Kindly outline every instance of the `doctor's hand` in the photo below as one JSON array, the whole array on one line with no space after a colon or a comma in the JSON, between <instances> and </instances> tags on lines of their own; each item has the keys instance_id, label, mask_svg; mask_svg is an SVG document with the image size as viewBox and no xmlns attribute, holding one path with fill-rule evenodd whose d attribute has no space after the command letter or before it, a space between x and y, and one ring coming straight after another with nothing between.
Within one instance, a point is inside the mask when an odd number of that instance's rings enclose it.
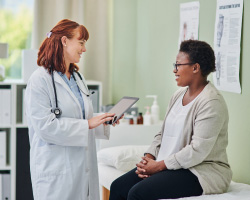
<instances>
[{"instance_id":1,"label":"doctor's hand","mask_svg":"<svg viewBox=\"0 0 250 200\"><path fill-rule=\"evenodd\" d=\"M116 114L112 113L106 113L99 115L91 118L91 119L88 120L89 128L90 129L91 129L95 128L104 123L113 119L113 116Z\"/></svg>"},{"instance_id":2,"label":"doctor's hand","mask_svg":"<svg viewBox=\"0 0 250 200\"><path fill-rule=\"evenodd\" d=\"M120 120L123 119L124 115L124 114L113 124L112 125L114 128L115 126L120 124Z\"/></svg>"}]
</instances>

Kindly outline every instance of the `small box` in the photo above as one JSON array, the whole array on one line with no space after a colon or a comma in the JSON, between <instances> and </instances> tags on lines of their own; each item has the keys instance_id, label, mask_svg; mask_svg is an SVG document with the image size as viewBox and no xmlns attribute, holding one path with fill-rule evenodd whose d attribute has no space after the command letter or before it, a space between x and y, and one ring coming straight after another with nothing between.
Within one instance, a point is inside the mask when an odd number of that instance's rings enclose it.
<instances>
[{"instance_id":1,"label":"small box","mask_svg":"<svg viewBox=\"0 0 250 200\"><path fill-rule=\"evenodd\" d=\"M26 111L25 100L25 94L26 90L24 87L22 97L22 123L25 125L27 125Z\"/></svg>"},{"instance_id":2,"label":"small box","mask_svg":"<svg viewBox=\"0 0 250 200\"><path fill-rule=\"evenodd\" d=\"M11 125L11 90L9 89L0 89L0 94L1 98L0 105L0 124L3 125Z\"/></svg>"},{"instance_id":3,"label":"small box","mask_svg":"<svg viewBox=\"0 0 250 200\"><path fill-rule=\"evenodd\" d=\"M6 137L7 139L7 135L6 131L0 131L0 165L1 167L5 167L6 165L6 159L7 151L6 152L7 147L6 149L7 144L6 144L7 142Z\"/></svg>"}]
</instances>

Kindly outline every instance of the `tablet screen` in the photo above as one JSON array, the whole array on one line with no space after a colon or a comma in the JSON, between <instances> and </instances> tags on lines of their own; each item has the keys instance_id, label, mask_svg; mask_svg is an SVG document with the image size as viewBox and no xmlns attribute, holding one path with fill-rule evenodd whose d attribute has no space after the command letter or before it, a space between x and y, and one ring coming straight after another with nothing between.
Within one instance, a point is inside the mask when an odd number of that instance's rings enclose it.
<instances>
[{"instance_id":1,"label":"tablet screen","mask_svg":"<svg viewBox=\"0 0 250 200\"><path fill-rule=\"evenodd\" d=\"M112 120L108 122L105 123L109 124L113 124L114 123L130 108L140 99L136 97L126 97L126 96L121 99L120 99L118 103L107 112L111 113L115 113L115 115L113 119L114 120Z\"/></svg>"}]
</instances>

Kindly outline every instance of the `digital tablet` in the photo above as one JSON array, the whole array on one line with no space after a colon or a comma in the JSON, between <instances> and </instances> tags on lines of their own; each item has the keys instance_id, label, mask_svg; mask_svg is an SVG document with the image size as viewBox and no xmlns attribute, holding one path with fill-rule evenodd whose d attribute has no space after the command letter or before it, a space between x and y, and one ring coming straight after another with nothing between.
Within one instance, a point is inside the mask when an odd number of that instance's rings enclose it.
<instances>
[{"instance_id":1,"label":"digital tablet","mask_svg":"<svg viewBox=\"0 0 250 200\"><path fill-rule=\"evenodd\" d=\"M113 106L108 112L109 113L115 113L115 115L113 119L107 122L104 123L109 124L111 125L113 124L118 120L119 120L122 115L130 108L140 99L136 97L129 97L125 96L119 100L118 103Z\"/></svg>"}]
</instances>

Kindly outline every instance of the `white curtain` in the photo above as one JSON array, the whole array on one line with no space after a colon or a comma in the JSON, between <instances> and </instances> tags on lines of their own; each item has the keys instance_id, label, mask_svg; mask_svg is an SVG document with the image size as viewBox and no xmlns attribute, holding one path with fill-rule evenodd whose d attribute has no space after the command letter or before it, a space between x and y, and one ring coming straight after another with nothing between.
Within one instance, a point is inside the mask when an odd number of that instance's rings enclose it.
<instances>
[{"instance_id":1,"label":"white curtain","mask_svg":"<svg viewBox=\"0 0 250 200\"><path fill-rule=\"evenodd\" d=\"M41 43L45 38L46 37L46 33L50 31L56 24L59 21L66 18L69 19L73 20L81 24L85 23L84 22L84 1L82 0L35 0L34 7L34 18L32 36L32 48L39 48Z\"/></svg>"},{"instance_id":2,"label":"white curtain","mask_svg":"<svg viewBox=\"0 0 250 200\"><path fill-rule=\"evenodd\" d=\"M35 0L34 9L34 19L32 37L32 49L38 49L41 43L45 38L47 33L55 26L58 21L65 18L70 19L84 25L89 30L90 37L86 45L87 51L82 58L80 63L78 63L80 70L84 75L87 80L94 80L102 82L103 88L103 105L111 103L111 53L110 44L111 22L110 17L112 13L111 11L112 7L112 0Z\"/></svg>"}]
</instances>

